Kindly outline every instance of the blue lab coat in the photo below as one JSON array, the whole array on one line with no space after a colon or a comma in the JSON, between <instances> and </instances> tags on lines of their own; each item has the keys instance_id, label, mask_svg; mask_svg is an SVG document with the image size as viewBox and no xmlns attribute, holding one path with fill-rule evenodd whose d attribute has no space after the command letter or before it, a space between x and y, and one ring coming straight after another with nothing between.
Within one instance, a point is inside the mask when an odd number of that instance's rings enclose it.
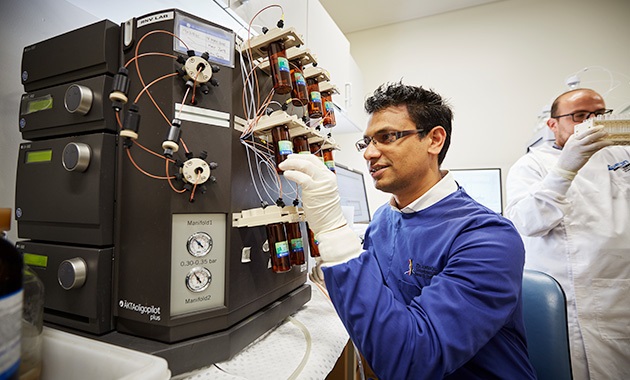
<instances>
[{"instance_id":1,"label":"blue lab coat","mask_svg":"<svg viewBox=\"0 0 630 380\"><path fill-rule=\"evenodd\" d=\"M386 204L378 210L366 232L362 255L347 262L323 268L326 286L337 311L352 339L380 379L535 379L534 369L529 362L522 313L521 293L524 250L522 241L514 227L508 220L477 203L461 188L422 210L411 213L403 213Z\"/></svg>"}]
</instances>

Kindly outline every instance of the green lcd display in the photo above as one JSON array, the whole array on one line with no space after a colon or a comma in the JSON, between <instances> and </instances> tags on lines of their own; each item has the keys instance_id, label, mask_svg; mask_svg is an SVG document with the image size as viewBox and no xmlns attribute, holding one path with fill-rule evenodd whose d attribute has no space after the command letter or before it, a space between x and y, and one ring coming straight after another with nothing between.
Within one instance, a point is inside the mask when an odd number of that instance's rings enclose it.
<instances>
[{"instance_id":1,"label":"green lcd display","mask_svg":"<svg viewBox=\"0 0 630 380\"><path fill-rule=\"evenodd\" d=\"M47 263L48 257L44 255L25 253L24 252L23 257L24 262L26 265L38 267L45 268L47 267Z\"/></svg>"},{"instance_id":2,"label":"green lcd display","mask_svg":"<svg viewBox=\"0 0 630 380\"><path fill-rule=\"evenodd\" d=\"M27 104L27 108L25 113L28 114L45 110L52 109L53 105L53 100L50 95L46 95L41 97L30 100Z\"/></svg>"},{"instance_id":3,"label":"green lcd display","mask_svg":"<svg viewBox=\"0 0 630 380\"><path fill-rule=\"evenodd\" d=\"M47 150L30 151L26 152L26 163L33 163L50 162L52 158L52 148Z\"/></svg>"}]
</instances>

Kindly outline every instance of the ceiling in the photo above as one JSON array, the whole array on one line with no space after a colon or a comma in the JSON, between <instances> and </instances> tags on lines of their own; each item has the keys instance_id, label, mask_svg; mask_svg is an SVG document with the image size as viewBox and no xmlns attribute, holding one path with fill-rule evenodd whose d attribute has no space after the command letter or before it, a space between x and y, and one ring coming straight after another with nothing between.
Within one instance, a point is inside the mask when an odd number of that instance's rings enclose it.
<instances>
[{"instance_id":1,"label":"ceiling","mask_svg":"<svg viewBox=\"0 0 630 380\"><path fill-rule=\"evenodd\" d=\"M406 21L479 5L501 0L319 0L323 6L344 34Z\"/></svg>"}]
</instances>

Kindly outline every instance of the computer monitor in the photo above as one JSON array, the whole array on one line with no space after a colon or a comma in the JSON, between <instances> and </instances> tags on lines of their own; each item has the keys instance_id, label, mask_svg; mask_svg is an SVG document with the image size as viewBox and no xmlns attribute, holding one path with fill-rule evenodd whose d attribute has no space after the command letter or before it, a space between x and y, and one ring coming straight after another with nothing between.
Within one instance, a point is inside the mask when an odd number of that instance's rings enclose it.
<instances>
[{"instance_id":1,"label":"computer monitor","mask_svg":"<svg viewBox=\"0 0 630 380\"><path fill-rule=\"evenodd\" d=\"M457 183L464 188L467 194L481 204L502 215L502 193L501 168L477 168L475 169L449 169Z\"/></svg>"},{"instance_id":2,"label":"computer monitor","mask_svg":"<svg viewBox=\"0 0 630 380\"><path fill-rule=\"evenodd\" d=\"M369 210L366 187L364 180L363 173L357 170L348 167L338 163L335 164L339 192L342 206L352 206L354 209L354 223L369 223L371 219Z\"/></svg>"}]
</instances>

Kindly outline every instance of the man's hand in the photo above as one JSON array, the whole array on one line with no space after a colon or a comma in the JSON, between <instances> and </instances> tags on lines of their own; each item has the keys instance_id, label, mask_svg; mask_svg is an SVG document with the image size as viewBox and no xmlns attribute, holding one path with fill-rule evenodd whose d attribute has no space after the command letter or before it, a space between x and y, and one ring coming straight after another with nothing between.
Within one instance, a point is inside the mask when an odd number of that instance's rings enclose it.
<instances>
[{"instance_id":1,"label":"man's hand","mask_svg":"<svg viewBox=\"0 0 630 380\"><path fill-rule=\"evenodd\" d=\"M574 134L569 137L563 148L555 168L558 173L563 177L569 180L573 180L578 171L583 167L593 154L603 148L612 144L611 140L602 139L607 135L602 126L596 126L586 130L580 134Z\"/></svg>"},{"instance_id":2,"label":"man's hand","mask_svg":"<svg viewBox=\"0 0 630 380\"><path fill-rule=\"evenodd\" d=\"M313 268L312 266L311 272L309 275L309 279L313 282L318 284L325 289L326 287L324 279L324 275L321 268L322 262L321 258L317 257L316 259L315 257L316 264Z\"/></svg>"},{"instance_id":3,"label":"man's hand","mask_svg":"<svg viewBox=\"0 0 630 380\"><path fill-rule=\"evenodd\" d=\"M320 268L340 264L359 256L362 251L361 241L348 225L341 208L337 184L336 175L329 170L320 159L311 154L292 154L278 166L283 171L285 178L294 181L302 186L302 203L306 218L310 227L319 243L320 259L313 272L314 281L321 281L323 274Z\"/></svg>"},{"instance_id":4,"label":"man's hand","mask_svg":"<svg viewBox=\"0 0 630 380\"><path fill-rule=\"evenodd\" d=\"M278 167L284 171L284 177L302 186L302 202L305 215L311 229L315 235L337 229L347 224L342 212L335 174L325 166L319 158L311 154L291 154Z\"/></svg>"}]
</instances>

